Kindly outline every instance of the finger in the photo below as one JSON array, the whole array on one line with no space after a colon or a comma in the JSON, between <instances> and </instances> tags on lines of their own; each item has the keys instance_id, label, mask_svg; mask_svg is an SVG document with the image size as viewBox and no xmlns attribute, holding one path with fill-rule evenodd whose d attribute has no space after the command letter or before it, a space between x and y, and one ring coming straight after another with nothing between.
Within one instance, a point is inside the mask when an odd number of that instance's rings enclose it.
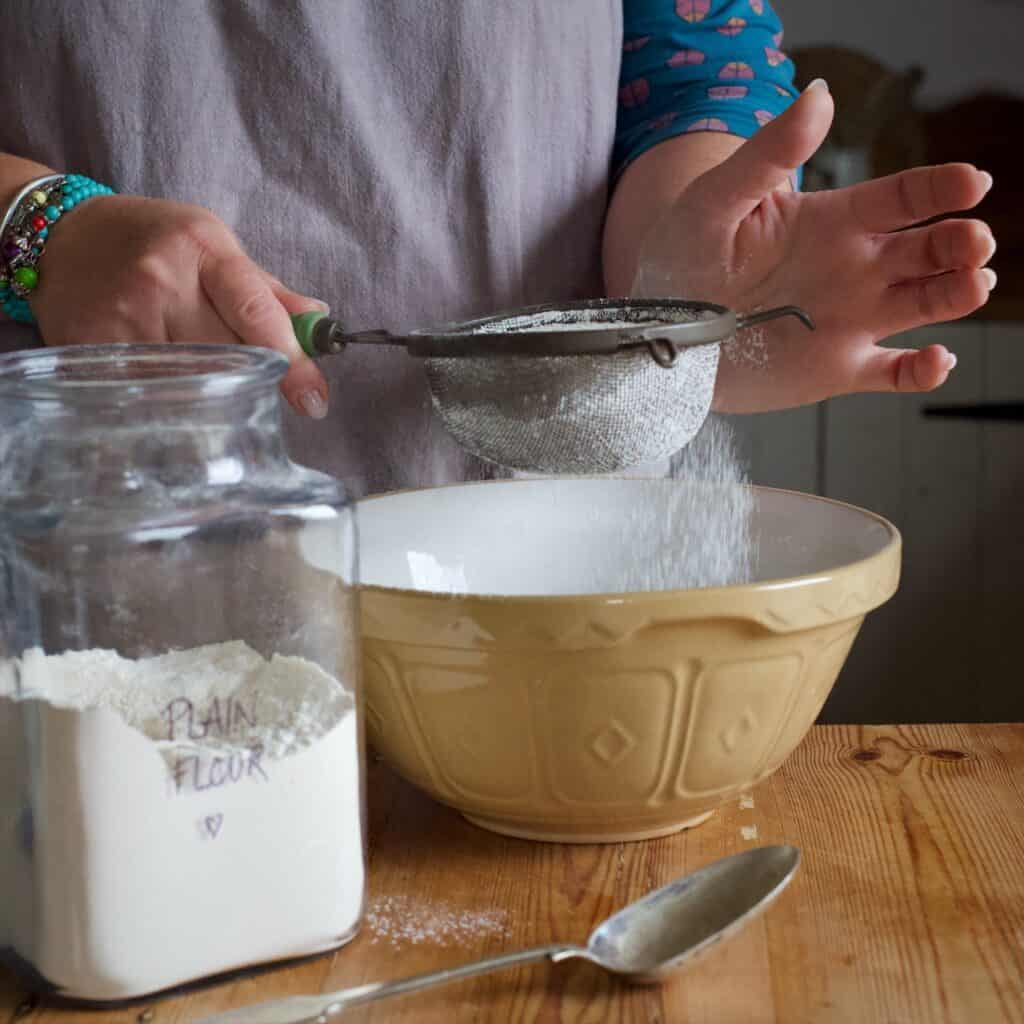
<instances>
[{"instance_id":1,"label":"finger","mask_svg":"<svg viewBox=\"0 0 1024 1024\"><path fill-rule=\"evenodd\" d=\"M858 381L857 390L864 391L912 393L931 391L943 384L956 364L956 357L941 345L933 345L921 350L875 349L873 355L865 365Z\"/></svg>"},{"instance_id":2,"label":"finger","mask_svg":"<svg viewBox=\"0 0 1024 1024\"><path fill-rule=\"evenodd\" d=\"M889 287L883 297L879 321L885 324L887 334L893 334L923 326L962 318L984 305L995 282L995 274L988 268L980 270L957 270L920 280L903 282Z\"/></svg>"},{"instance_id":3,"label":"finger","mask_svg":"<svg viewBox=\"0 0 1024 1024\"><path fill-rule=\"evenodd\" d=\"M733 155L701 176L692 187L707 196L707 209L718 211L731 220L741 220L760 204L766 195L786 184L791 173L810 158L822 143L831 125L834 112L834 104L826 85L820 80L807 88L800 97L787 111L765 126L739 148Z\"/></svg>"},{"instance_id":4,"label":"finger","mask_svg":"<svg viewBox=\"0 0 1024 1024\"><path fill-rule=\"evenodd\" d=\"M295 388L296 401L305 413L316 419L323 418L327 413L326 382L311 360L307 359L297 364L294 364L283 386L289 389ZM316 311L329 314L330 308L324 301L292 291L275 278L269 276L269 282L272 290L280 303L290 315ZM316 377L305 377L306 363L316 372ZM323 381L325 387L321 390L318 381Z\"/></svg>"},{"instance_id":5,"label":"finger","mask_svg":"<svg viewBox=\"0 0 1024 1024\"><path fill-rule=\"evenodd\" d=\"M852 186L847 190L855 218L865 230L875 233L895 231L943 214L970 209L979 203L992 185L992 177L969 164L955 163L914 169Z\"/></svg>"},{"instance_id":6,"label":"finger","mask_svg":"<svg viewBox=\"0 0 1024 1024\"><path fill-rule=\"evenodd\" d=\"M239 250L206 254L200 266L200 279L204 290L214 308L227 325L244 343L273 349L287 356L291 365L281 386L282 392L296 410L315 419L322 419L327 413L327 382L314 363L302 350L297 341L287 312L261 270Z\"/></svg>"},{"instance_id":7,"label":"finger","mask_svg":"<svg viewBox=\"0 0 1024 1024\"><path fill-rule=\"evenodd\" d=\"M884 236L882 252L882 270L890 284L926 278L954 270L982 268L992 257L997 247L992 232L984 222L977 220L945 220L933 225L890 234Z\"/></svg>"}]
</instances>

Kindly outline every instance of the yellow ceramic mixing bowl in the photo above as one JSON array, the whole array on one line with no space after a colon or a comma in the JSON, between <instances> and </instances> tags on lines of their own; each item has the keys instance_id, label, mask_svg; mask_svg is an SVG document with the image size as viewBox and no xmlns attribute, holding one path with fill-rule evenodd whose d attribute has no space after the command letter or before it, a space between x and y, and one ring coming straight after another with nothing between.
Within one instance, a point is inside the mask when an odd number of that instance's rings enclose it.
<instances>
[{"instance_id":1,"label":"yellow ceramic mixing bowl","mask_svg":"<svg viewBox=\"0 0 1024 1024\"><path fill-rule=\"evenodd\" d=\"M404 777L486 829L533 839L579 842L633 840L664 835L704 821L714 809L775 771L808 732L836 679L866 614L890 598L898 586L901 542L895 527L872 513L809 495L753 487L753 529L759 547L752 583L704 589L615 592L615 581L636 575L634 531L660 529L670 544L685 534L688 524L673 513L681 484L663 480L549 479L496 482L400 493L368 499L359 505L366 720L369 740Z\"/></svg>"}]
</instances>

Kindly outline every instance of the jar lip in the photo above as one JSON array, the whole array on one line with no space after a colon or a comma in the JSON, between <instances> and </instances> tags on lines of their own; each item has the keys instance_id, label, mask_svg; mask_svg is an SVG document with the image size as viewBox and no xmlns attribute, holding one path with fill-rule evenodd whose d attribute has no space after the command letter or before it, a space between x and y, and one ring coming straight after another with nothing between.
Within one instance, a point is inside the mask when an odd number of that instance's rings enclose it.
<instances>
[{"instance_id":1,"label":"jar lip","mask_svg":"<svg viewBox=\"0 0 1024 1024\"><path fill-rule=\"evenodd\" d=\"M144 344L130 343L72 346L24 350L0 356L0 396L30 399L97 399L109 404L140 397L173 400L193 400L267 388L277 383L287 372L288 359L274 350L238 345L190 344Z\"/></svg>"}]
</instances>

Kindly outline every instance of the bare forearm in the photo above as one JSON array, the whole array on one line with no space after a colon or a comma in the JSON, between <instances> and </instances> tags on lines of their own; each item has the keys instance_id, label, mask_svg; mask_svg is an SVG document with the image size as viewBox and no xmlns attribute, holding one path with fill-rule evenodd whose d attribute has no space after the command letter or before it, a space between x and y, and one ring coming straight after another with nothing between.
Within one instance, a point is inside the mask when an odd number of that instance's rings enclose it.
<instances>
[{"instance_id":1,"label":"bare forearm","mask_svg":"<svg viewBox=\"0 0 1024 1024\"><path fill-rule=\"evenodd\" d=\"M722 133L705 132L671 138L643 153L626 170L616 186L607 215L603 239L603 263L606 292L612 296L627 296L633 286L641 243L648 230L669 210L676 199L693 180L731 155L744 142L742 138Z\"/></svg>"}]
</instances>

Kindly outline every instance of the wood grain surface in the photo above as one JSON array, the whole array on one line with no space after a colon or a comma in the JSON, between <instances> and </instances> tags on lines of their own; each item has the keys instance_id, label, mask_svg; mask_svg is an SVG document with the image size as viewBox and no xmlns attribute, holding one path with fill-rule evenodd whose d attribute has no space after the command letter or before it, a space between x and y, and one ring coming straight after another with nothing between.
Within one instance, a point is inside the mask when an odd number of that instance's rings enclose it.
<instances>
[{"instance_id":1,"label":"wood grain surface","mask_svg":"<svg viewBox=\"0 0 1024 1024\"><path fill-rule=\"evenodd\" d=\"M120 1009L75 1010L38 1000L9 975L0 975L0 1023L7 1024L187 1024L213 1012L282 995L327 990L452 965L481 956L554 941L584 941L593 925L624 903L712 860L757 844L793 842L805 855L798 877L763 918L697 966L661 987L632 988L583 965L530 967L351 1010L345 1022L482 1022L728 1024L735 1022L906 1022L991 1024L1024 1021L1024 725L818 726L776 775L693 831L647 843L601 846L554 846L501 838L476 829L396 778L379 762L370 769L371 902L402 896L417 915L504 912L505 934L495 927L462 929L463 936L399 936L368 924L349 947L302 963L269 969Z\"/></svg>"}]
</instances>

